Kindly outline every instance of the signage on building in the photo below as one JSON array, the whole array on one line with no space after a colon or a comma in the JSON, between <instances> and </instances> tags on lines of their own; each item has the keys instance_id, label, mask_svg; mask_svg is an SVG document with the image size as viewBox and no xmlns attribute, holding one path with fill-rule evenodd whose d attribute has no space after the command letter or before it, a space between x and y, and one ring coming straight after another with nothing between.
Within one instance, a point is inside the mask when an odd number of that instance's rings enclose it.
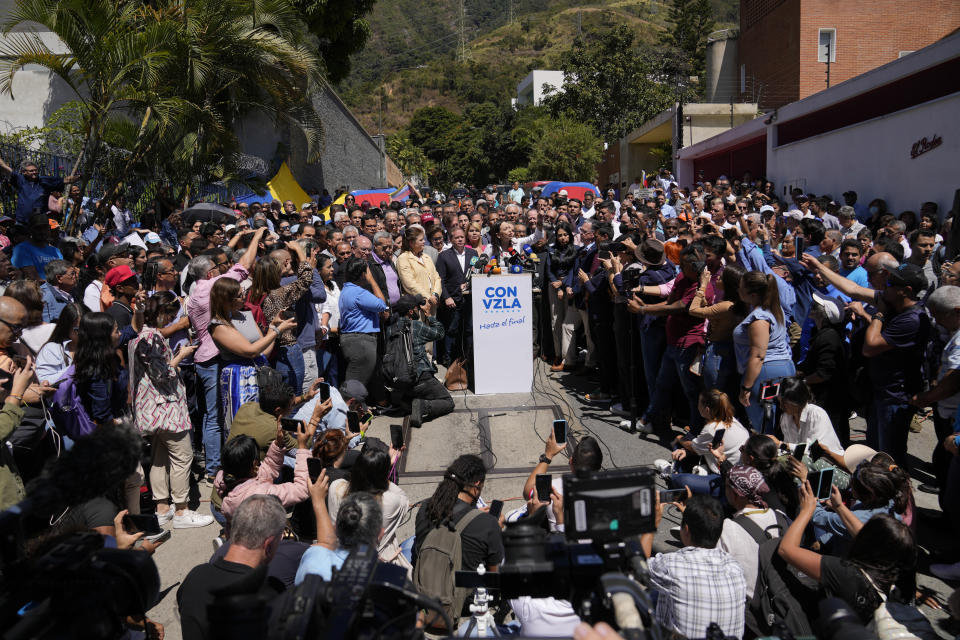
<instances>
[{"instance_id":1,"label":"signage on building","mask_svg":"<svg viewBox=\"0 0 960 640\"><path fill-rule=\"evenodd\" d=\"M912 145L911 154L912 159L919 157L921 155L938 147L942 144L942 137L935 133L930 139L923 137Z\"/></svg>"}]
</instances>

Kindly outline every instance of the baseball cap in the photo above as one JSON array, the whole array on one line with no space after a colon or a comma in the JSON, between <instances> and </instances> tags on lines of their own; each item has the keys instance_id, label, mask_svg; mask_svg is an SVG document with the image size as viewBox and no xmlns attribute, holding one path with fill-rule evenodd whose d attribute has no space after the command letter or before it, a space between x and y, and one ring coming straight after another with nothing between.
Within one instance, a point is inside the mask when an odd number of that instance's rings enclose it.
<instances>
[{"instance_id":1,"label":"baseball cap","mask_svg":"<svg viewBox=\"0 0 960 640\"><path fill-rule=\"evenodd\" d=\"M393 306L393 312L400 316L404 316L412 310L421 306L426 302L424 297L420 295L402 295Z\"/></svg>"},{"instance_id":2,"label":"baseball cap","mask_svg":"<svg viewBox=\"0 0 960 640\"><path fill-rule=\"evenodd\" d=\"M434 216L430 213L424 213L422 214L421 215L421 222L425 224L428 223L434 222L435 220Z\"/></svg>"},{"instance_id":3,"label":"baseball cap","mask_svg":"<svg viewBox=\"0 0 960 640\"><path fill-rule=\"evenodd\" d=\"M844 465L848 469L855 470L859 464L866 460L871 460L877 453L877 451L865 445L859 444L853 444L845 450L843 455Z\"/></svg>"},{"instance_id":4,"label":"baseball cap","mask_svg":"<svg viewBox=\"0 0 960 640\"><path fill-rule=\"evenodd\" d=\"M926 289L928 285L927 280L922 268L913 264L903 263L896 267L885 265L882 267L888 272L889 280L896 286L910 286L914 294L916 294Z\"/></svg>"},{"instance_id":5,"label":"baseball cap","mask_svg":"<svg viewBox=\"0 0 960 640\"><path fill-rule=\"evenodd\" d=\"M104 281L105 285L112 288L127 280L136 278L136 275L128 265L120 265L109 270L105 276Z\"/></svg>"},{"instance_id":6,"label":"baseball cap","mask_svg":"<svg viewBox=\"0 0 960 640\"><path fill-rule=\"evenodd\" d=\"M561 189L557 195L565 197L569 195L568 194L567 190L563 189Z\"/></svg>"},{"instance_id":7,"label":"baseball cap","mask_svg":"<svg viewBox=\"0 0 960 640\"><path fill-rule=\"evenodd\" d=\"M346 400L355 399L362 405L364 404L368 394L366 387L359 380L353 379L348 379L342 383L339 390L345 402Z\"/></svg>"},{"instance_id":8,"label":"baseball cap","mask_svg":"<svg viewBox=\"0 0 960 640\"><path fill-rule=\"evenodd\" d=\"M109 244L105 242L104 244L97 254L98 259L101 265L105 264L107 260L108 260L116 255L125 251L130 247L128 243Z\"/></svg>"},{"instance_id":9,"label":"baseball cap","mask_svg":"<svg viewBox=\"0 0 960 640\"><path fill-rule=\"evenodd\" d=\"M775 209L770 205L764 205L759 208L759 213L762 214L769 211L770 212L775 212Z\"/></svg>"},{"instance_id":10,"label":"baseball cap","mask_svg":"<svg viewBox=\"0 0 960 640\"><path fill-rule=\"evenodd\" d=\"M58 222L54 219L50 217L49 222L50 229L58 229L60 226Z\"/></svg>"},{"instance_id":11,"label":"baseball cap","mask_svg":"<svg viewBox=\"0 0 960 640\"><path fill-rule=\"evenodd\" d=\"M154 232L147 233L144 238L144 241L149 244L157 244L161 243L161 239L159 235Z\"/></svg>"},{"instance_id":12,"label":"baseball cap","mask_svg":"<svg viewBox=\"0 0 960 640\"><path fill-rule=\"evenodd\" d=\"M842 319L841 307L835 299L814 292L812 296L814 303L823 310L827 320L830 324L839 324Z\"/></svg>"},{"instance_id":13,"label":"baseball cap","mask_svg":"<svg viewBox=\"0 0 960 640\"><path fill-rule=\"evenodd\" d=\"M800 211L795 209L793 210L787 211L784 215L785 218L791 218L798 221L803 219L803 213Z\"/></svg>"}]
</instances>

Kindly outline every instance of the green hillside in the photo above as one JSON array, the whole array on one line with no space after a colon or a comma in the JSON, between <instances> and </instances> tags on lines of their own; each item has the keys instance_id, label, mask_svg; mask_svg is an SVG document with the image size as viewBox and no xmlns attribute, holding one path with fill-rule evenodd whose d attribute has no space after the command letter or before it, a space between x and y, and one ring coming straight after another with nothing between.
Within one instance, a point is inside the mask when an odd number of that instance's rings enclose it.
<instances>
[{"instance_id":1,"label":"green hillside","mask_svg":"<svg viewBox=\"0 0 960 640\"><path fill-rule=\"evenodd\" d=\"M569 47L578 32L604 31L620 23L635 29L641 42L655 42L666 27L669 2L646 0L610 0L585 4L569 0L466 0L465 9L466 60L460 63L457 58L459 1L455 0L379 0L370 15L371 37L365 49L352 58L352 73L338 88L343 99L372 134L380 130L388 134L406 126L416 109L426 106L442 106L458 112L468 103L507 102L515 96L517 83L533 68L556 68L561 53ZM738 0L712 0L717 29L737 23Z\"/></svg>"}]
</instances>

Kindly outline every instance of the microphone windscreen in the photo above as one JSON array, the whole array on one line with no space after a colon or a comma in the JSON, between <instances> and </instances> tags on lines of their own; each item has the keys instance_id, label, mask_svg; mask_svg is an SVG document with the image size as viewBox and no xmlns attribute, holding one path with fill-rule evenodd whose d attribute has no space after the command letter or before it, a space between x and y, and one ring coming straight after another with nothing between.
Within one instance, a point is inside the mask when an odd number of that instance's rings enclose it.
<instances>
[{"instance_id":1,"label":"microphone windscreen","mask_svg":"<svg viewBox=\"0 0 960 640\"><path fill-rule=\"evenodd\" d=\"M477 256L473 256L472 258L471 256L470 264L471 266L475 266L477 263L479 259Z\"/></svg>"},{"instance_id":2,"label":"microphone windscreen","mask_svg":"<svg viewBox=\"0 0 960 640\"><path fill-rule=\"evenodd\" d=\"M523 249L524 253L528 254L528 255L533 253L533 249L532 248L529 244L525 244L524 246L523 244Z\"/></svg>"}]
</instances>

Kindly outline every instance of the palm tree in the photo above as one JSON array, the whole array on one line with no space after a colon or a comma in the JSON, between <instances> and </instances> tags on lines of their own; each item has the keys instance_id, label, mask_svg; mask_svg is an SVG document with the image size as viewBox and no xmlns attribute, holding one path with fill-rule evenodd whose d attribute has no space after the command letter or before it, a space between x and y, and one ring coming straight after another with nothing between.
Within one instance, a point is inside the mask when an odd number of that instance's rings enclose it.
<instances>
[{"instance_id":1,"label":"palm tree","mask_svg":"<svg viewBox=\"0 0 960 640\"><path fill-rule=\"evenodd\" d=\"M242 118L254 112L269 116L277 126L301 132L307 140L308 160L317 161L323 148L323 126L307 98L311 86L322 81L320 62L305 41L306 30L290 0L48 0L18 0L3 30L6 40L0 47L0 92L12 93L12 80L17 72L31 63L42 66L64 81L75 92L84 122L84 145L76 166L82 170L84 189L101 155L104 129L119 118L127 121L129 155L108 189L106 200L119 191L130 173L138 170L153 175L164 174L184 184L211 177L231 179L239 146L235 130ZM12 31L31 22L38 23L57 36L67 52L56 53L33 31Z\"/></svg>"}]
</instances>

